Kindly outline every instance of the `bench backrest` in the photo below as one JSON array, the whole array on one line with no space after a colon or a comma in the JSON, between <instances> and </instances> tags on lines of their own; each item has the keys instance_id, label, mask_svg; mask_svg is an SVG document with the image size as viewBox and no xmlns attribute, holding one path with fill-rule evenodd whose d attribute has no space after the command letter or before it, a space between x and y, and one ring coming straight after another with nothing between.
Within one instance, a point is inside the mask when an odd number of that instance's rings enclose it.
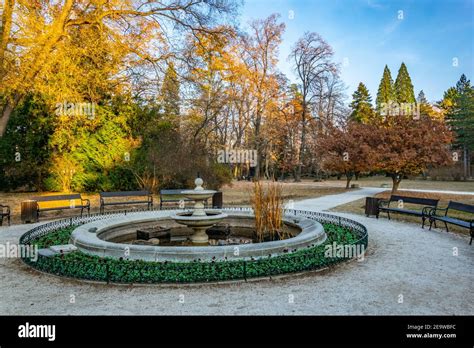
<instances>
[{"instance_id":1,"label":"bench backrest","mask_svg":"<svg viewBox=\"0 0 474 348\"><path fill-rule=\"evenodd\" d=\"M474 205L471 205L458 202L450 201L448 205L448 207L446 211L446 216L449 210L455 210L463 212L472 213L474 214Z\"/></svg>"},{"instance_id":2,"label":"bench backrest","mask_svg":"<svg viewBox=\"0 0 474 348\"><path fill-rule=\"evenodd\" d=\"M398 202L399 201L403 201L403 203L419 204L420 205L437 207L439 200L437 199L430 199L424 198L412 197L396 195L391 195L390 200L390 202L394 201Z\"/></svg>"},{"instance_id":3,"label":"bench backrest","mask_svg":"<svg viewBox=\"0 0 474 348\"><path fill-rule=\"evenodd\" d=\"M118 192L100 192L99 194L101 198L124 197L133 197L144 196L148 196L151 194L147 191L120 191Z\"/></svg>"},{"instance_id":4,"label":"bench backrest","mask_svg":"<svg viewBox=\"0 0 474 348\"><path fill-rule=\"evenodd\" d=\"M177 202L181 201L188 202L194 201L192 199L188 198L183 195L182 191L187 190L185 189L162 189L164 190L160 190L160 201L161 203L168 202Z\"/></svg>"},{"instance_id":5,"label":"bench backrest","mask_svg":"<svg viewBox=\"0 0 474 348\"><path fill-rule=\"evenodd\" d=\"M45 202L62 201L79 200L83 199L82 198L80 194L70 194L66 195L59 195L43 196L35 197L32 199L38 202Z\"/></svg>"},{"instance_id":6,"label":"bench backrest","mask_svg":"<svg viewBox=\"0 0 474 348\"><path fill-rule=\"evenodd\" d=\"M160 195L181 195L181 194L183 190L179 189L162 189L164 190L160 190Z\"/></svg>"}]
</instances>

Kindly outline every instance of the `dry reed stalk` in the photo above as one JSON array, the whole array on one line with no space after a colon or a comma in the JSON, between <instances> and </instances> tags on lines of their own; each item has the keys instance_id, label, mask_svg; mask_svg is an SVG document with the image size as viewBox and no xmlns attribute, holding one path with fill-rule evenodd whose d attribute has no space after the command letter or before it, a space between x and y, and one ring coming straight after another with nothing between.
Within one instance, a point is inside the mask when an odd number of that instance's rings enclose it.
<instances>
[{"instance_id":1,"label":"dry reed stalk","mask_svg":"<svg viewBox=\"0 0 474 348\"><path fill-rule=\"evenodd\" d=\"M274 182L268 184L265 191L263 185L258 181L254 182L253 197L251 197L252 206L254 211L255 219L256 238L259 242L263 241L266 235L269 235L271 240L275 240L277 235L279 239L284 239L286 236L282 229L283 207L282 190L281 185Z\"/></svg>"}]
</instances>

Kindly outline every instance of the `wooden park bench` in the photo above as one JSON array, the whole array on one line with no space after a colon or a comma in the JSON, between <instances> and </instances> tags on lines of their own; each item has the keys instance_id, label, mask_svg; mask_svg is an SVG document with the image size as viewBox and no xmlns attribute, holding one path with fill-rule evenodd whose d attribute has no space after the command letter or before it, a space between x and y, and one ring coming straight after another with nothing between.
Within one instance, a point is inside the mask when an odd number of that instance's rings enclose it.
<instances>
[{"instance_id":1,"label":"wooden park bench","mask_svg":"<svg viewBox=\"0 0 474 348\"><path fill-rule=\"evenodd\" d=\"M89 215L90 213L90 203L89 199L82 199L81 194L68 194L66 195L62 195L42 196L33 198L37 203L37 217L39 221L40 212L60 210L75 209L81 209L81 216L82 218L84 209L87 209Z\"/></svg>"},{"instance_id":2,"label":"wooden park bench","mask_svg":"<svg viewBox=\"0 0 474 348\"><path fill-rule=\"evenodd\" d=\"M105 206L124 205L129 205L146 204L149 211L153 208L153 197L149 191L120 191L118 192L100 192L100 214L104 213ZM128 198L133 197L139 200L124 200L124 198ZM121 200L117 200L117 198L122 198ZM141 197L141 199L138 198Z\"/></svg>"},{"instance_id":3,"label":"wooden park bench","mask_svg":"<svg viewBox=\"0 0 474 348\"><path fill-rule=\"evenodd\" d=\"M439 200L437 199L431 199L412 197L396 195L391 195L390 199L386 200L379 200L379 211L387 213L389 220L390 218L390 213L394 213L418 216L422 218L422 228L424 228L425 222L429 217L429 211L432 209L437 207ZM422 206L422 209L408 208L405 205L405 204L412 204ZM392 202L396 202L396 206L390 206Z\"/></svg>"},{"instance_id":4,"label":"wooden park bench","mask_svg":"<svg viewBox=\"0 0 474 348\"><path fill-rule=\"evenodd\" d=\"M3 218L6 217L8 221L9 226L10 224L10 207L6 205L0 205L0 226L2 226L3 222Z\"/></svg>"},{"instance_id":5,"label":"wooden park bench","mask_svg":"<svg viewBox=\"0 0 474 348\"><path fill-rule=\"evenodd\" d=\"M180 204L185 204L188 202L193 202L193 200L186 197L182 195L182 189L162 189L164 190L160 190L160 210L162 210L165 203L172 203L175 205ZM184 205L183 206L180 208L184 208Z\"/></svg>"},{"instance_id":6,"label":"wooden park bench","mask_svg":"<svg viewBox=\"0 0 474 348\"><path fill-rule=\"evenodd\" d=\"M458 202L450 201L447 208L443 209L437 207L430 210L429 214L430 226L430 231L433 223L434 223L436 228L436 221L440 221L444 223L446 228L447 232L449 232L448 223L461 227L469 229L471 238L469 244L472 245L472 241L474 236L474 205L470 205ZM447 215L453 211L471 214L472 219L468 220L469 219L464 220L460 218ZM445 214L438 214L443 212Z\"/></svg>"},{"instance_id":7,"label":"wooden park bench","mask_svg":"<svg viewBox=\"0 0 474 348\"><path fill-rule=\"evenodd\" d=\"M194 200L185 197L181 192L185 190L179 189L162 189L164 190L160 190L160 210L164 209L163 208L163 204L166 203L172 203L176 205L182 204L184 205L179 208L183 208L186 206L183 206L188 202L194 202ZM205 202L205 206L207 209L208 205L208 200L206 200Z\"/></svg>"}]
</instances>

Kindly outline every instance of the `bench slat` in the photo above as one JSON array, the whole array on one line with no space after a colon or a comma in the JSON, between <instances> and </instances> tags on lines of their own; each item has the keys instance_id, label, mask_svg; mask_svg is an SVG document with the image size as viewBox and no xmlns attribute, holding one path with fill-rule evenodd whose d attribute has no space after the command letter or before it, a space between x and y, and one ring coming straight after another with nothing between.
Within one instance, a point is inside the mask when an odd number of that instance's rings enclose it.
<instances>
[{"instance_id":1,"label":"bench slat","mask_svg":"<svg viewBox=\"0 0 474 348\"><path fill-rule=\"evenodd\" d=\"M144 196L148 196L151 194L147 191L121 191L117 192L100 192L100 197L106 198L117 197L131 197Z\"/></svg>"},{"instance_id":2,"label":"bench slat","mask_svg":"<svg viewBox=\"0 0 474 348\"><path fill-rule=\"evenodd\" d=\"M81 195L79 194L72 194L68 195L60 195L44 196L34 197L33 200L35 200L38 202L44 202L59 201L74 200L78 200L82 199Z\"/></svg>"},{"instance_id":3,"label":"bench slat","mask_svg":"<svg viewBox=\"0 0 474 348\"><path fill-rule=\"evenodd\" d=\"M403 214L414 215L419 216L423 216L422 211L410 210L398 208L387 208L383 207L385 208L380 208L381 211L386 211L398 213Z\"/></svg>"},{"instance_id":4,"label":"bench slat","mask_svg":"<svg viewBox=\"0 0 474 348\"><path fill-rule=\"evenodd\" d=\"M44 212L45 211L61 210L76 209L80 209L87 208L87 206L78 205L78 206L71 207L71 206L56 207L44 208L40 208L40 211Z\"/></svg>"},{"instance_id":5,"label":"bench slat","mask_svg":"<svg viewBox=\"0 0 474 348\"><path fill-rule=\"evenodd\" d=\"M436 220L440 221L445 222L463 227L468 228L470 227L470 223L467 221L466 221L459 219L446 216L440 216L442 217L437 216L436 219Z\"/></svg>"},{"instance_id":6,"label":"bench slat","mask_svg":"<svg viewBox=\"0 0 474 348\"><path fill-rule=\"evenodd\" d=\"M399 201L401 200L405 203L417 204L421 205L430 206L437 206L439 202L440 201L436 199L432 199L413 197L396 195L392 195L390 198L390 202Z\"/></svg>"},{"instance_id":7,"label":"bench slat","mask_svg":"<svg viewBox=\"0 0 474 348\"><path fill-rule=\"evenodd\" d=\"M122 201L120 202L103 202L102 206L115 205L119 205L136 204L144 204L151 203L148 201Z\"/></svg>"},{"instance_id":8,"label":"bench slat","mask_svg":"<svg viewBox=\"0 0 474 348\"><path fill-rule=\"evenodd\" d=\"M160 190L160 195L181 195L183 190L181 189L163 189L165 190Z\"/></svg>"},{"instance_id":9,"label":"bench slat","mask_svg":"<svg viewBox=\"0 0 474 348\"><path fill-rule=\"evenodd\" d=\"M448 211L451 210L455 210L463 212L472 213L474 213L474 205L471 205L458 202L450 201L448 205Z\"/></svg>"}]
</instances>

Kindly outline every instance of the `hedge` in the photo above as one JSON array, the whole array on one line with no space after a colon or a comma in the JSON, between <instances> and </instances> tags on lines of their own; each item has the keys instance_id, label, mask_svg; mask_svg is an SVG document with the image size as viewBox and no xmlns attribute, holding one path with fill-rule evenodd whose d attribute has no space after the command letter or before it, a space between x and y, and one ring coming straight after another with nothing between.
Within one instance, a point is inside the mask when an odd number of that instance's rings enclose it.
<instances>
[{"instance_id":1,"label":"hedge","mask_svg":"<svg viewBox=\"0 0 474 348\"><path fill-rule=\"evenodd\" d=\"M39 256L36 262L25 257L24 261L37 270L61 276L88 280L119 283L176 283L209 282L273 276L323 268L345 260L345 257L325 257L325 246L334 242L338 244L352 244L359 243L367 247L367 235L361 236L356 232L350 229L332 224L323 224L328 237L324 244L297 250L291 250L286 254L257 259L232 261L222 260L216 260L211 262L196 260L187 263L167 262L154 262L135 260L104 258L90 255L80 252L76 252L48 257ZM32 242L41 248L67 243L74 227L69 227L54 231Z\"/></svg>"}]
</instances>

